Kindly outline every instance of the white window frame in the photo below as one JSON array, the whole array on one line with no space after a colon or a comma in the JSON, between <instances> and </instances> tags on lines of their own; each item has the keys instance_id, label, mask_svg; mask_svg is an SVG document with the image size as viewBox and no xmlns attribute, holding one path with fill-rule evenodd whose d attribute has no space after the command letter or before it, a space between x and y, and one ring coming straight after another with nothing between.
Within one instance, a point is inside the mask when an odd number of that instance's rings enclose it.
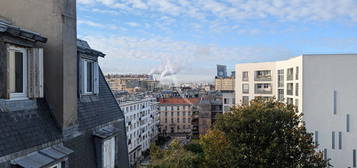
<instances>
[{"instance_id":1,"label":"white window frame","mask_svg":"<svg viewBox=\"0 0 357 168\"><path fill-rule=\"evenodd\" d=\"M114 168L115 164L115 137L111 137L103 142L102 155L103 153L103 168Z\"/></svg>"},{"instance_id":2,"label":"white window frame","mask_svg":"<svg viewBox=\"0 0 357 168\"><path fill-rule=\"evenodd\" d=\"M93 94L94 92L94 76L95 78L94 73L94 61L89 60L87 59L83 59L84 64L83 67L83 90L84 94ZM90 92L87 91L88 87L87 89L87 70L88 62L91 62L92 64L92 82L91 80L92 84L92 91Z\"/></svg>"},{"instance_id":3,"label":"white window frame","mask_svg":"<svg viewBox=\"0 0 357 168\"><path fill-rule=\"evenodd\" d=\"M26 48L22 48L13 46L9 46L8 50L9 56L9 62L8 64L10 69L10 56L11 56L10 52L12 52L14 53L13 56L15 56L15 51L16 52L21 52L23 55L23 92L11 93L10 94L10 98L11 100L18 99L26 99L27 97L27 79L28 81L27 75L28 71L27 67L28 62L27 61L28 59L27 54L27 50ZM12 75L14 74L9 74Z\"/></svg>"},{"instance_id":4,"label":"white window frame","mask_svg":"<svg viewBox=\"0 0 357 168\"><path fill-rule=\"evenodd\" d=\"M48 168L61 168L61 162L60 162L58 163L57 163L53 165L52 165Z\"/></svg>"}]
</instances>

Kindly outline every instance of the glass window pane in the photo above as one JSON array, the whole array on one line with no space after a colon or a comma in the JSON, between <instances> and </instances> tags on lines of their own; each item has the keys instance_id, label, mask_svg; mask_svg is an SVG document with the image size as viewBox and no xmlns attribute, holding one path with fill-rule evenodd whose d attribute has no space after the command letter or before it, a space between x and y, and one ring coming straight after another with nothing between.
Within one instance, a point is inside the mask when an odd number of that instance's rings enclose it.
<instances>
[{"instance_id":1,"label":"glass window pane","mask_svg":"<svg viewBox=\"0 0 357 168\"><path fill-rule=\"evenodd\" d=\"M91 62L87 62L87 92L92 92L93 86L93 63Z\"/></svg>"},{"instance_id":2,"label":"glass window pane","mask_svg":"<svg viewBox=\"0 0 357 168\"><path fill-rule=\"evenodd\" d=\"M23 74L24 76L23 71L23 54L20 52L15 52L15 92L20 93L24 92L23 91Z\"/></svg>"}]
</instances>

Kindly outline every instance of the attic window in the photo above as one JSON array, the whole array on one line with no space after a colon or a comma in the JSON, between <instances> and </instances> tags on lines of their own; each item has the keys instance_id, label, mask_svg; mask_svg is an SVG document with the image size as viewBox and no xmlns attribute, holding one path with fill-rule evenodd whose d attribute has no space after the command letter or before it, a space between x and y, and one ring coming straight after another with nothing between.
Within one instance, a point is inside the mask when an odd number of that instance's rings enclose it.
<instances>
[{"instance_id":1,"label":"attic window","mask_svg":"<svg viewBox=\"0 0 357 168\"><path fill-rule=\"evenodd\" d=\"M0 84L0 99L13 99L34 98L38 98L43 97L43 48L26 48L10 45L7 44L6 51L0 53L7 53L4 55L0 55L0 62L3 62L0 66L0 80L5 81Z\"/></svg>"},{"instance_id":2,"label":"attic window","mask_svg":"<svg viewBox=\"0 0 357 168\"><path fill-rule=\"evenodd\" d=\"M98 76L98 63L94 61L87 59L85 59L81 58L81 73L80 77L81 83L81 94L84 95L98 94L99 90L98 81L99 83Z\"/></svg>"}]
</instances>

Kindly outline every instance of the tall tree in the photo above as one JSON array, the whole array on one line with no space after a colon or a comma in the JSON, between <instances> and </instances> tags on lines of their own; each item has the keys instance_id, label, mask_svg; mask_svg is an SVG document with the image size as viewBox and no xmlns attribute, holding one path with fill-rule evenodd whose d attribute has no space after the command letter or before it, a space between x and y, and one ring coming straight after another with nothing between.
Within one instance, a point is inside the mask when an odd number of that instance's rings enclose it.
<instances>
[{"instance_id":1,"label":"tall tree","mask_svg":"<svg viewBox=\"0 0 357 168\"><path fill-rule=\"evenodd\" d=\"M226 137L231 144L230 150L237 155L232 162L233 167L246 167L263 168L267 167L284 168L290 167L295 168L318 168L327 167L328 162L323 160L322 153L315 151L316 146L313 141L312 134L308 133L302 120L302 114L298 114L297 110L294 106L285 104L272 99L268 100L259 99L255 99L248 105L239 106L230 112L218 117L216 124L214 129L224 132Z\"/></svg>"}]
</instances>

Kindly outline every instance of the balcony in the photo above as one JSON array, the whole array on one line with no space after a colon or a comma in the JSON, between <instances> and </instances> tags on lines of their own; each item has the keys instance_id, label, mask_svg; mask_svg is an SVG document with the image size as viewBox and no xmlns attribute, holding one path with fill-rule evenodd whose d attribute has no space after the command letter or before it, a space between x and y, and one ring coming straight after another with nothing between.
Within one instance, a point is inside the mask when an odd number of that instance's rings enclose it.
<instances>
[{"instance_id":1,"label":"balcony","mask_svg":"<svg viewBox=\"0 0 357 168\"><path fill-rule=\"evenodd\" d=\"M255 71L255 75L254 77L255 81L271 81L271 71L269 70L264 70L260 71Z\"/></svg>"},{"instance_id":2,"label":"balcony","mask_svg":"<svg viewBox=\"0 0 357 168\"><path fill-rule=\"evenodd\" d=\"M272 94L272 88L271 84L263 83L265 84L255 84L255 94Z\"/></svg>"}]
</instances>

